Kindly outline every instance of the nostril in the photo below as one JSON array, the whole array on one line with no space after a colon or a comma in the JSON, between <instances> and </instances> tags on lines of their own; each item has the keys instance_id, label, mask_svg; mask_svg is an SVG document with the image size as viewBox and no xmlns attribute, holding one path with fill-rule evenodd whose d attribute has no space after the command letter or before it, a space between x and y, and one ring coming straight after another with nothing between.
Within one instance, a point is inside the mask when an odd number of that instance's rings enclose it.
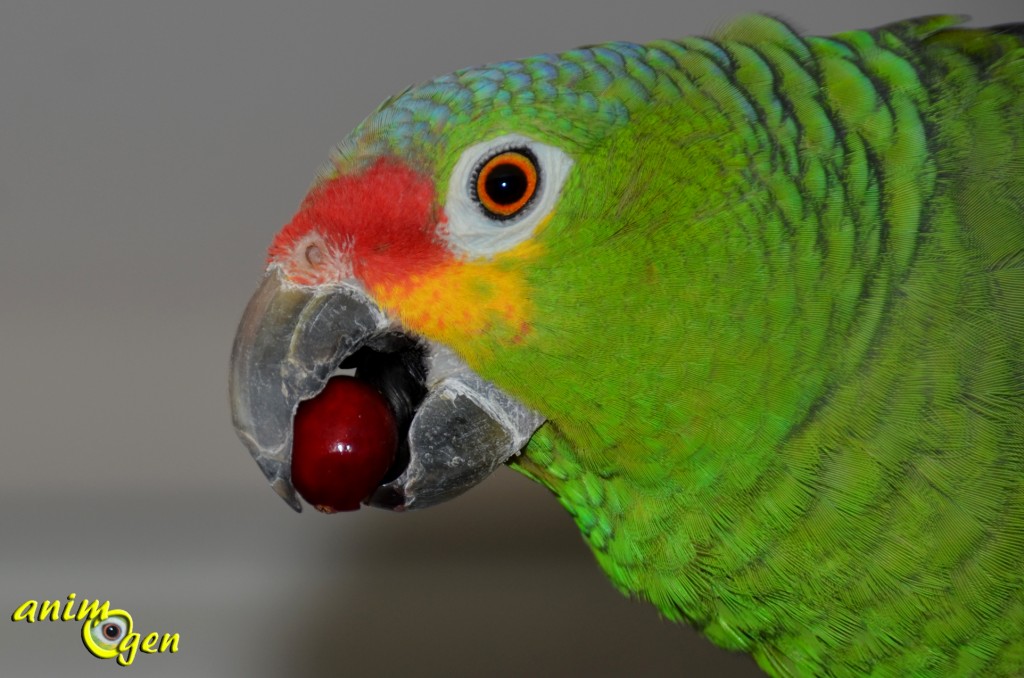
<instances>
[{"instance_id":1,"label":"nostril","mask_svg":"<svg viewBox=\"0 0 1024 678\"><path fill-rule=\"evenodd\" d=\"M319 266L323 261L323 253L319 245L313 244L307 247L305 251L305 257L308 263L313 266Z\"/></svg>"}]
</instances>

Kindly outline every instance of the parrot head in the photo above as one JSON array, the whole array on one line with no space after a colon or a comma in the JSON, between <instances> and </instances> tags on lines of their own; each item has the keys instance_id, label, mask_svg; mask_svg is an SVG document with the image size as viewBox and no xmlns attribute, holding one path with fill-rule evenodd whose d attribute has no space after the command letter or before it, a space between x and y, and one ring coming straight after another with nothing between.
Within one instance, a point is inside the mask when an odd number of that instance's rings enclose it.
<instances>
[{"instance_id":1,"label":"parrot head","mask_svg":"<svg viewBox=\"0 0 1024 678\"><path fill-rule=\"evenodd\" d=\"M275 489L294 509L301 509L291 481L292 421L299 403L317 395L336 368L353 369L383 392L397 416L401 440L395 464L367 503L396 510L428 506L463 492L520 451L544 421L556 423L583 447L614 448L616 436L642 436L645 403L659 403L659 389L676 389L678 364L660 365L652 378L646 342L658 331L650 290L668 287L657 259L659 215L693 212L698 222L712 212L700 197L711 189L728 198L730 185L712 172L694 173L685 183L663 177L735 152L714 127L725 122L694 105L694 115L673 114L672 129L682 142L665 147L660 108L646 105L670 86L636 70L641 47L628 43L613 44L459 71L415 87L384 103L337 147L294 216L270 245L266 277L245 311L232 349L231 396L235 427Z\"/></svg>"},{"instance_id":2,"label":"parrot head","mask_svg":"<svg viewBox=\"0 0 1024 678\"><path fill-rule=\"evenodd\" d=\"M539 348L573 321L573 291L588 289L567 278L588 270L564 264L584 250L581 242L599 231L577 226L598 221L611 208L610 178L600 183L593 178L612 171L616 160L596 153L626 114L622 100L589 93L607 89L611 74L605 69L595 73L569 60L549 55L461 71L413 88L385 103L338 147L294 216L270 246L266 277L244 313L233 348L230 395L236 429L277 492L297 510L302 509L291 482L292 419L299 402L315 396L338 366L352 368L379 388L395 410L403 435L395 467L367 503L396 510L427 506L463 492L520 450L549 414L526 382L546 379L534 369ZM589 157L589 172L580 173L579 157ZM552 360L574 352L548 353Z\"/></svg>"}]
</instances>

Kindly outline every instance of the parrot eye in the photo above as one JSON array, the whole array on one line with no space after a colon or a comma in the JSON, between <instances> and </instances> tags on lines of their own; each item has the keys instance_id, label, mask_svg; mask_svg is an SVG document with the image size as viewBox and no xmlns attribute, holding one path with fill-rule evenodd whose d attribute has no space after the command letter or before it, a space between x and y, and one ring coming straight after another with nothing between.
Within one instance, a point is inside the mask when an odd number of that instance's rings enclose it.
<instances>
[{"instance_id":1,"label":"parrot eye","mask_svg":"<svg viewBox=\"0 0 1024 678\"><path fill-rule=\"evenodd\" d=\"M499 220L506 220L514 216L527 207L537 192L540 179L536 158L528 148L520 148L498 153L485 160L476 171L475 188L475 196L484 211L490 216Z\"/></svg>"},{"instance_id":2,"label":"parrot eye","mask_svg":"<svg viewBox=\"0 0 1024 678\"><path fill-rule=\"evenodd\" d=\"M456 250L474 257L489 257L527 240L555 209L564 183L573 164L572 159L561 149L518 134L508 134L472 146L464 150L454 166L449 182L445 208L447 219L444 236Z\"/></svg>"}]
</instances>

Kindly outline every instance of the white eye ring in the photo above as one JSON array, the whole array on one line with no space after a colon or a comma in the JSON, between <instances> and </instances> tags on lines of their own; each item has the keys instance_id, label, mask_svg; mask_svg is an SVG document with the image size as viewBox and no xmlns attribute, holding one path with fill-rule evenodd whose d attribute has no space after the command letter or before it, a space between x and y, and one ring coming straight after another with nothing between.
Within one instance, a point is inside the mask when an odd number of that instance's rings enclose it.
<instances>
[{"instance_id":1,"label":"white eye ring","mask_svg":"<svg viewBox=\"0 0 1024 678\"><path fill-rule=\"evenodd\" d=\"M517 134L509 134L476 144L464 150L453 168L449 183L445 209L448 221L445 237L454 249L472 257L488 257L511 248L532 236L536 228L554 209L567 176L573 164L572 159L560 149ZM525 149L536 162L537 177L535 193L521 210L509 217L499 217L489 213L476 198L476 180L481 167L490 159L506 150Z\"/></svg>"}]
</instances>

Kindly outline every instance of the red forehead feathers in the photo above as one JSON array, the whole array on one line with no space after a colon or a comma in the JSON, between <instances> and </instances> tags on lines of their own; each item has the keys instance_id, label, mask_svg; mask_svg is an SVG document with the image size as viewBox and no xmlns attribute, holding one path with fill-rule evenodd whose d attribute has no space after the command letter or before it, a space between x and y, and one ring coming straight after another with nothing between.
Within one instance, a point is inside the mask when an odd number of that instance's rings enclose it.
<instances>
[{"instance_id":1,"label":"red forehead feathers","mask_svg":"<svg viewBox=\"0 0 1024 678\"><path fill-rule=\"evenodd\" d=\"M369 284L399 280L431 267L450 255L436 232L438 221L444 221L439 209L435 214L435 187L432 180L399 160L385 157L377 160L361 171L328 179L313 188L290 223L278 233L269 251L270 262L285 262L294 253L296 246L314 231L324 238L332 248L345 252L351 257L351 268L355 275Z\"/></svg>"}]
</instances>

